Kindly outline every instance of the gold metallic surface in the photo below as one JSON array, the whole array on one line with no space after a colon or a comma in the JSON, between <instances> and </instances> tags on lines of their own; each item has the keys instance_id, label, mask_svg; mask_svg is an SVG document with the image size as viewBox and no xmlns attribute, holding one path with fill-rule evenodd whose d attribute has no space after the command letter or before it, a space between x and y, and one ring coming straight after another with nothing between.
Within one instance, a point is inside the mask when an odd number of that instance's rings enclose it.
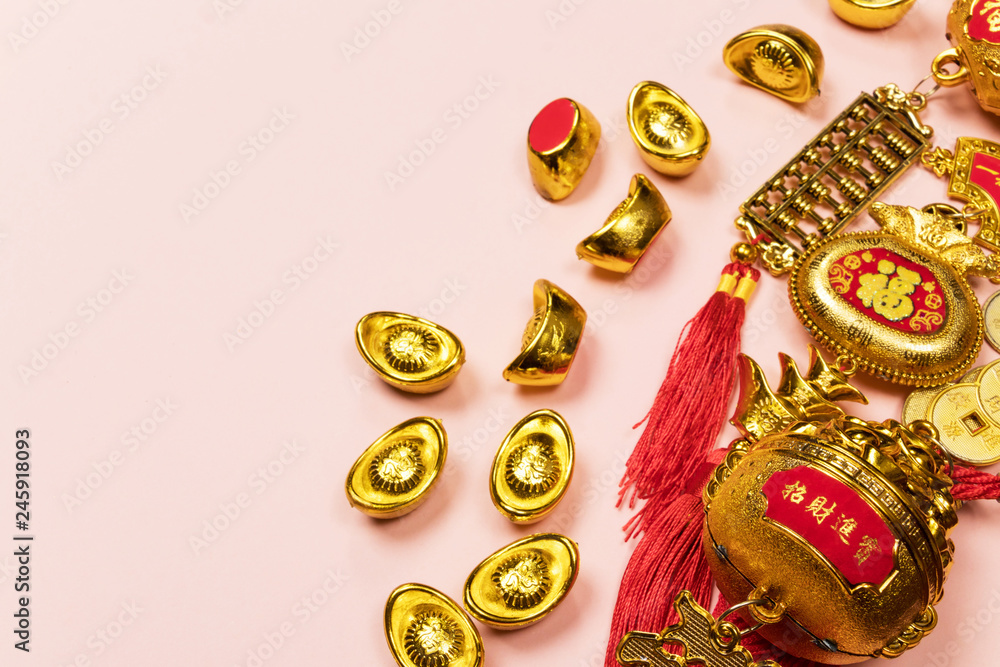
<instances>
[{"instance_id":1,"label":"gold metallic surface","mask_svg":"<svg viewBox=\"0 0 1000 667\"><path fill-rule=\"evenodd\" d=\"M991 295L986 301L983 307L984 319L985 339L994 350L1000 351L1000 298L1000 290Z\"/></svg>"},{"instance_id":2,"label":"gold metallic surface","mask_svg":"<svg viewBox=\"0 0 1000 667\"><path fill-rule=\"evenodd\" d=\"M431 393L445 388L453 382L465 361L465 350L460 340L447 329L425 319L400 313L382 311L370 313L361 319L356 328L356 343L359 353L380 378L392 386L413 393Z\"/></svg>"},{"instance_id":3,"label":"gold metallic surface","mask_svg":"<svg viewBox=\"0 0 1000 667\"><path fill-rule=\"evenodd\" d=\"M574 442L569 426L557 412L545 408L531 413L518 422L505 437L493 461L490 480L490 493L493 504L502 514L515 523L527 524L537 522L549 514L563 497L572 478L575 459Z\"/></svg>"},{"instance_id":4,"label":"gold metallic surface","mask_svg":"<svg viewBox=\"0 0 1000 667\"><path fill-rule=\"evenodd\" d=\"M756 27L738 35L728 42L723 51L724 62L730 70L746 83L793 103L802 103L819 94L824 68L824 58L821 49L814 39L804 32L792 26L781 24L770 24Z\"/></svg>"},{"instance_id":5,"label":"gold metallic surface","mask_svg":"<svg viewBox=\"0 0 1000 667\"><path fill-rule=\"evenodd\" d=\"M947 463L934 444L894 421L877 424L842 415L834 417L821 396L814 406L798 404L798 412L820 415L815 420L787 422L781 419L766 419L778 395L788 404L787 389L762 391L756 363L744 363L740 377L743 397L734 420L748 436L734 444L705 490L707 513L703 535L705 551L717 585L729 601L745 600L765 590L768 598L787 607L784 621L757 630L767 639L793 655L830 664L851 664L874 656L896 656L917 643L937 622L932 606L940 599L955 548L947 535L957 522L957 502L951 498ZM864 583L852 586L821 551L790 529L766 518L767 500L761 489L774 473L804 466L817 470L851 490L882 518L896 540L892 573L879 585Z\"/></svg>"},{"instance_id":6,"label":"gold metallic surface","mask_svg":"<svg viewBox=\"0 0 1000 667\"><path fill-rule=\"evenodd\" d=\"M539 279L534 283L533 292L534 314L527 324L522 339L522 351L504 371L503 376L506 380L519 384L533 386L549 386L561 383L569 372L582 336L587 317L586 313L576 300L559 287L547 280Z\"/></svg>"},{"instance_id":7,"label":"gold metallic surface","mask_svg":"<svg viewBox=\"0 0 1000 667\"><path fill-rule=\"evenodd\" d=\"M730 251L730 257L731 261L747 265L751 265L756 261L758 254L755 246L749 243L742 242L733 245Z\"/></svg>"},{"instance_id":8,"label":"gold metallic surface","mask_svg":"<svg viewBox=\"0 0 1000 667\"><path fill-rule=\"evenodd\" d=\"M530 140L526 140L529 171L534 186L538 193L550 201L557 201L566 198L577 187L590 165L598 146L601 134L600 124L594 115L580 103L570 99L576 111L572 129L567 139L552 149L542 152L535 150L531 145Z\"/></svg>"},{"instance_id":9,"label":"gold metallic surface","mask_svg":"<svg viewBox=\"0 0 1000 667\"><path fill-rule=\"evenodd\" d=\"M994 30L994 25L1000 26L1000 8L991 0L955 0L949 12L947 22L947 35L953 46L938 55L932 65L932 73L936 82L943 86L955 86L968 83L980 106L985 110L994 114L1000 113L1000 37L1000 31ZM989 23L990 39L972 37L969 28L971 22Z\"/></svg>"},{"instance_id":10,"label":"gold metallic surface","mask_svg":"<svg viewBox=\"0 0 1000 667\"><path fill-rule=\"evenodd\" d=\"M918 420L930 420L930 408L941 391L951 385L946 385L917 389L911 392L904 400L901 415L901 419L904 424L909 424Z\"/></svg>"},{"instance_id":11,"label":"gold metallic surface","mask_svg":"<svg viewBox=\"0 0 1000 667\"><path fill-rule=\"evenodd\" d=\"M891 26L901 20L914 4L915 0L829 0L830 7L838 17L847 22L859 27L871 29L879 29Z\"/></svg>"},{"instance_id":12,"label":"gold metallic surface","mask_svg":"<svg viewBox=\"0 0 1000 667\"><path fill-rule=\"evenodd\" d=\"M578 257L606 270L622 273L629 273L672 218L670 208L654 184L642 174L635 174L631 179L628 196L608 217L602 228L592 234L578 244L576 250Z\"/></svg>"},{"instance_id":13,"label":"gold metallic surface","mask_svg":"<svg viewBox=\"0 0 1000 667\"><path fill-rule=\"evenodd\" d=\"M387 601L384 614L384 630L387 643L394 659L400 667L481 667L484 663L484 651L481 637L476 627L458 605L447 596L434 588L419 584L412 583L400 586L392 592Z\"/></svg>"},{"instance_id":14,"label":"gold metallic surface","mask_svg":"<svg viewBox=\"0 0 1000 667\"><path fill-rule=\"evenodd\" d=\"M559 534L543 533L529 536L504 547L488 557L475 568L467 579L464 589L464 605L469 614L481 622L500 629L512 629L524 627L540 620L560 604L575 583L578 571L579 552L575 542Z\"/></svg>"},{"instance_id":15,"label":"gold metallic surface","mask_svg":"<svg viewBox=\"0 0 1000 667\"><path fill-rule=\"evenodd\" d=\"M959 383L945 389L938 394L930 408L927 419L937 428L941 445L955 460L972 465L986 465L1000 461L1000 425L991 418L990 413L980 401L980 383ZM996 383L997 375L988 370L983 377L985 383L982 387L982 399L1000 403L1000 387Z\"/></svg>"},{"instance_id":16,"label":"gold metallic surface","mask_svg":"<svg viewBox=\"0 0 1000 667\"><path fill-rule=\"evenodd\" d=\"M875 198L916 161L927 146L932 130L921 122L918 115L924 104L892 83L870 94L863 93L811 140L799 153L773 175L740 206L741 215L734 223L759 250L762 263L774 276L787 273L803 252L822 239L838 233L873 202Z\"/></svg>"},{"instance_id":17,"label":"gold metallic surface","mask_svg":"<svg viewBox=\"0 0 1000 667\"><path fill-rule=\"evenodd\" d=\"M957 378L974 363L982 342L983 321L977 298L966 280L965 275L993 276L998 271L995 256L986 257L968 238L939 216L908 207L890 206L876 202L871 207L870 214L884 229L879 232L853 232L826 238L812 245L794 264L789 280L789 293L796 315L819 343L837 355L850 359L863 371L895 383L917 386L940 385ZM833 263L848 254L874 248L888 250L905 259L929 269L944 301L947 317L935 333L921 333L898 330L862 314L841 295L829 276Z\"/></svg>"},{"instance_id":18,"label":"gold metallic surface","mask_svg":"<svg viewBox=\"0 0 1000 667\"><path fill-rule=\"evenodd\" d=\"M425 501L438 479L447 457L447 436L440 421L429 417L418 417L406 421L394 427L380 437L361 454L348 473L345 488L351 506L373 517L383 519L396 518L412 511Z\"/></svg>"},{"instance_id":19,"label":"gold metallic surface","mask_svg":"<svg viewBox=\"0 0 1000 667\"><path fill-rule=\"evenodd\" d=\"M691 173L698 165L710 148L711 142L709 131L700 117L683 99L670 89L656 82L644 81L634 87L628 99L627 112L630 133L644 161L655 170L669 176L684 176Z\"/></svg>"}]
</instances>

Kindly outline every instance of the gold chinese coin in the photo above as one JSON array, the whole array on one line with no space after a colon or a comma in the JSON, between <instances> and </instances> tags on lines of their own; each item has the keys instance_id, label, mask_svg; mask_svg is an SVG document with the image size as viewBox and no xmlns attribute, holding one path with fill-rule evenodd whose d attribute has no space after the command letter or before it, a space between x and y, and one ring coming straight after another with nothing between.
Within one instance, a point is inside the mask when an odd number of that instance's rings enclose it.
<instances>
[{"instance_id":1,"label":"gold chinese coin","mask_svg":"<svg viewBox=\"0 0 1000 667\"><path fill-rule=\"evenodd\" d=\"M903 404L901 417L904 424L909 424L918 420L928 420L931 406L938 395L945 387L938 386L914 390L906 398Z\"/></svg>"},{"instance_id":2,"label":"gold chinese coin","mask_svg":"<svg viewBox=\"0 0 1000 667\"><path fill-rule=\"evenodd\" d=\"M986 300L983 307L984 317L985 339L992 348L1000 353L1000 297L1000 291L997 291Z\"/></svg>"},{"instance_id":3,"label":"gold chinese coin","mask_svg":"<svg viewBox=\"0 0 1000 667\"><path fill-rule=\"evenodd\" d=\"M514 426L504 439L493 461L490 484L492 502L502 514L515 523L534 523L548 515L563 497L572 477L574 465L574 444L572 434L566 421L555 411L544 409L530 413Z\"/></svg>"},{"instance_id":4,"label":"gold chinese coin","mask_svg":"<svg viewBox=\"0 0 1000 667\"><path fill-rule=\"evenodd\" d=\"M375 518L385 519L398 517L413 511L425 500L437 481L447 456L447 437L440 420L419 416L399 424L381 436L361 454L348 473L345 488L350 505Z\"/></svg>"},{"instance_id":5,"label":"gold chinese coin","mask_svg":"<svg viewBox=\"0 0 1000 667\"><path fill-rule=\"evenodd\" d=\"M384 614L384 630L387 643L394 659L400 667L480 667L485 659L481 636L472 622L457 604L443 593L429 586L412 583L400 586L392 592L387 601Z\"/></svg>"},{"instance_id":6,"label":"gold chinese coin","mask_svg":"<svg viewBox=\"0 0 1000 667\"><path fill-rule=\"evenodd\" d=\"M475 568L467 579L464 590L464 606L471 616L484 623L500 629L515 629L535 623L551 612L568 594L576 580L579 556L577 544L562 535L549 533L532 535L506 546L488 557Z\"/></svg>"},{"instance_id":7,"label":"gold chinese coin","mask_svg":"<svg viewBox=\"0 0 1000 667\"><path fill-rule=\"evenodd\" d=\"M429 393L439 391L452 383L465 361L465 351L461 342L453 333L441 326L421 318L400 313L386 312L374 312L362 317L356 328L356 344L360 354L369 365L385 382L402 390L414 393Z\"/></svg>"},{"instance_id":8,"label":"gold chinese coin","mask_svg":"<svg viewBox=\"0 0 1000 667\"><path fill-rule=\"evenodd\" d=\"M931 406L929 420L939 430L939 439L943 448L957 460L972 465L986 465L1000 460L1000 425L991 418L980 399L980 390L985 379L987 388L982 397L1000 404L1000 386L987 378L996 378L995 372L986 371L981 379L981 385L961 383L947 388L938 395Z\"/></svg>"}]
</instances>

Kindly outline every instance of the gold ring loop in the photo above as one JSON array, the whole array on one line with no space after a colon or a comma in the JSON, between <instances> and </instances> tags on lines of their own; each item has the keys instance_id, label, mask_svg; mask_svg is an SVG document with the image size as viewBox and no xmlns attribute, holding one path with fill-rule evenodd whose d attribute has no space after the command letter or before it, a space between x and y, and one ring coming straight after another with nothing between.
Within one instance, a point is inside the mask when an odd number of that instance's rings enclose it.
<instances>
[{"instance_id":1,"label":"gold ring loop","mask_svg":"<svg viewBox=\"0 0 1000 667\"><path fill-rule=\"evenodd\" d=\"M970 72L962 62L960 53L957 48L951 48L942 52L936 57L932 63L931 71L934 79L940 86L950 87L959 85L965 82L969 78ZM956 65L958 69L954 72L946 72L945 67L952 64Z\"/></svg>"}]
</instances>

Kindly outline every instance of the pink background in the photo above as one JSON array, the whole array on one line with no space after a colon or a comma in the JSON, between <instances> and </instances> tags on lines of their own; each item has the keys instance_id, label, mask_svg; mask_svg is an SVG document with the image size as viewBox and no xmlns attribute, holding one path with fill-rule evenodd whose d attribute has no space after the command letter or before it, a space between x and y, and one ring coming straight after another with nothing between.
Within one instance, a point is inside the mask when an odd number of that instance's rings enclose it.
<instances>
[{"instance_id":1,"label":"pink background","mask_svg":"<svg viewBox=\"0 0 1000 667\"><path fill-rule=\"evenodd\" d=\"M711 292L738 232L732 226L739 203L860 92L890 81L912 87L943 48L947 0L920 0L906 20L885 32L860 31L838 20L823 1L709 0L693 3L546 0L538 3L355 2L227 0L135 1L6 0L0 13L0 90L0 294L4 371L0 376L0 544L12 544L14 430L32 431L33 649L29 656L12 649L12 547L0 546L0 665L253 665L267 636L287 631L277 650L264 649L265 665L392 665L382 632L382 606L394 586L415 580L458 597L468 572L490 552L532 531L562 531L581 545L581 573L564 605L540 624L511 634L482 629L490 665L600 665L619 578L631 551L618 530L630 515L614 508L618 479L681 328ZM938 629L898 666L994 664L1000 613L998 506L966 507L954 536L957 552ZM560 412L574 429L579 463L568 495L552 517L532 528L515 528L493 509L487 493L488 467L505 432L527 412L546 406ZM349 508L342 487L351 462L387 428L418 414L442 418L451 440L446 476L424 507L400 520L379 523ZM469 360L451 389L425 398L401 393L375 379L354 348L353 327L362 314L385 309L428 315L463 338ZM791 23L816 37L827 56L822 98L798 108L739 82L720 61L723 44L741 30L771 22ZM644 78L668 84L698 110L712 131L713 146L703 165L684 181L664 178L645 167L628 135L624 114L629 89ZM588 106L603 125L603 145L578 191L559 205L538 201L527 174L524 144L529 121L544 104L564 95ZM571 292L590 313L585 339L567 382L551 391L519 388L501 379L531 312L531 285L543 276ZM574 245L601 225L638 171L650 175L673 208L673 221L632 277L611 276L575 259ZM784 281L766 277L750 307L744 346L776 380L781 349L804 361L808 339L787 306ZM997 138L997 119L982 112L965 88L940 92L923 118L936 128L935 142L949 148L960 134ZM945 182L915 168L883 198L890 203L924 204L945 200ZM872 403L857 413L878 420L898 416L905 390L862 379ZM400 183L386 183L405 155L435 146ZM190 543L227 510L237 518L198 549Z\"/></svg>"}]
</instances>

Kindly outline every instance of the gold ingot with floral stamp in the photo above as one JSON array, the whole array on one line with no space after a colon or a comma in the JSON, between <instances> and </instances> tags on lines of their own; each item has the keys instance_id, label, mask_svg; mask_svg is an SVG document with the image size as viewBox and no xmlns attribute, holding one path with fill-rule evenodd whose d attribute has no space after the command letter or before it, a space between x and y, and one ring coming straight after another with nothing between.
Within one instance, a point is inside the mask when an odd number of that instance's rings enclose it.
<instances>
[{"instance_id":1,"label":"gold ingot with floral stamp","mask_svg":"<svg viewBox=\"0 0 1000 667\"><path fill-rule=\"evenodd\" d=\"M465 349L458 337L444 327L422 318L400 313L381 311L368 314L361 319L356 328L356 345L362 357L381 379L395 387L411 393L430 393L442 390L453 382L465 361Z\"/></svg>"},{"instance_id":2,"label":"gold ingot with floral stamp","mask_svg":"<svg viewBox=\"0 0 1000 667\"><path fill-rule=\"evenodd\" d=\"M361 454L348 473L345 488L351 506L370 516L381 519L397 518L414 510L425 501L438 480L447 458L447 436L441 421L428 417L417 417L397 425L381 436Z\"/></svg>"},{"instance_id":3,"label":"gold ingot with floral stamp","mask_svg":"<svg viewBox=\"0 0 1000 667\"><path fill-rule=\"evenodd\" d=\"M709 132L702 119L688 103L672 90L661 84L651 81L644 81L636 85L629 96L626 113L631 136L643 159L651 168L665 175L678 177L690 174L701 162L712 144Z\"/></svg>"},{"instance_id":4,"label":"gold ingot with floral stamp","mask_svg":"<svg viewBox=\"0 0 1000 667\"><path fill-rule=\"evenodd\" d=\"M575 542L560 534L549 533L532 535L506 546L488 557L475 568L467 579L464 589L464 606L473 618L498 629L516 629L538 622L562 602L575 583L578 571L579 551Z\"/></svg>"},{"instance_id":5,"label":"gold ingot with floral stamp","mask_svg":"<svg viewBox=\"0 0 1000 667\"><path fill-rule=\"evenodd\" d=\"M481 667L484 662L484 647L479 631L458 604L443 593L429 586L413 583L400 586L391 593L386 603L384 615L384 631L386 640L393 657L400 667Z\"/></svg>"},{"instance_id":6,"label":"gold ingot with floral stamp","mask_svg":"<svg viewBox=\"0 0 1000 667\"><path fill-rule=\"evenodd\" d=\"M524 524L537 522L552 512L563 497L572 479L575 457L573 436L567 423L556 411L543 409L531 413L519 421L505 437L493 461L490 479L490 491L492 502L499 512L513 522Z\"/></svg>"},{"instance_id":7,"label":"gold ingot with floral stamp","mask_svg":"<svg viewBox=\"0 0 1000 667\"><path fill-rule=\"evenodd\" d=\"M824 71L824 57L818 44L806 33L792 26L781 24L770 24L757 27L735 36L724 48L723 59L729 69L746 83L793 103L805 102L818 94Z\"/></svg>"}]
</instances>

